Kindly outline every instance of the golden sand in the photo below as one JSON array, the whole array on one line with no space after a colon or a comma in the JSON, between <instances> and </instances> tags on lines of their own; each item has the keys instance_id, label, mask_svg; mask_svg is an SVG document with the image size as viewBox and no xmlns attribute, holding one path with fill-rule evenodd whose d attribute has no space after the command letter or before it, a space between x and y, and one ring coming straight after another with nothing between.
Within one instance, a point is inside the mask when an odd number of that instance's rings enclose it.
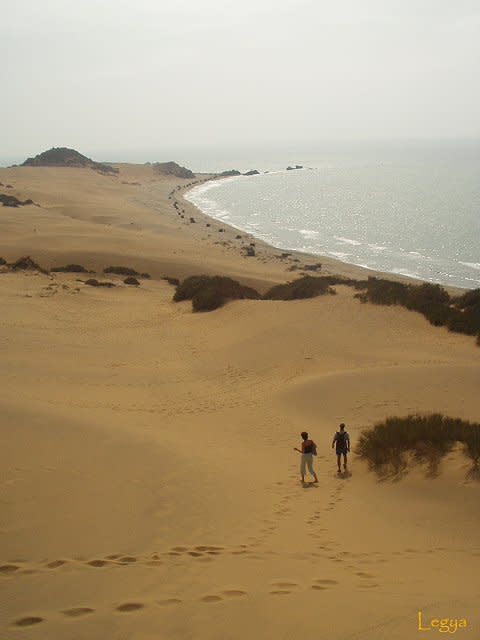
<instances>
[{"instance_id":1,"label":"golden sand","mask_svg":"<svg viewBox=\"0 0 480 640\"><path fill-rule=\"evenodd\" d=\"M81 263L97 275L0 272L1 319L0 576L0 638L179 640L293 639L299 637L406 640L437 631L418 631L418 611L425 626L435 618L467 619L468 629L458 628L459 637L476 638L479 632L480 486L465 480L465 460L454 452L434 481L415 470L399 483L381 482L352 454L349 476L338 477L330 443L339 422L345 422L354 446L362 429L389 416L434 411L479 422L480 351L473 339L432 327L422 316L402 309L360 305L349 288L337 287L337 295L296 302L236 301L210 314L191 314L191 303L172 303L173 287L161 279L202 273L228 275L264 291L269 285L293 278L292 259L277 258L281 252L256 241L256 258L245 258L240 248L253 238L206 218L178 196L179 215L169 194L189 181L156 177L149 166L120 165L119 177L105 177L87 169L20 168L0 170L0 182L13 185L12 194L41 205L0 209L0 256L10 261L27 254L44 267ZM299 481L299 432L307 429L318 444L318 486L303 487ZM127 287L118 275L107 278L118 286L108 289L85 286L87 276L104 280L103 268L121 264L152 275L137 288ZM324 270L354 274L359 270L322 259Z\"/></svg>"}]
</instances>

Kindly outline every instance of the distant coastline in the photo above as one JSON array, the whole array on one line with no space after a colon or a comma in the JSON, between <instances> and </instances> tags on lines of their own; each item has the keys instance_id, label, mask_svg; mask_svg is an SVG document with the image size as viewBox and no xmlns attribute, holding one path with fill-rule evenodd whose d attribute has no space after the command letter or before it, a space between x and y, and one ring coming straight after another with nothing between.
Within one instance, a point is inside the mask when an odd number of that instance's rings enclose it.
<instances>
[{"instance_id":1,"label":"distant coastline","mask_svg":"<svg viewBox=\"0 0 480 640\"><path fill-rule=\"evenodd\" d=\"M411 242L403 249L402 238L398 237L398 250L393 243L388 247L379 245L384 243L368 239L368 232L364 232L361 241L356 239L355 230L343 230L329 233L333 237L329 243L328 233L323 236L320 222L304 221L302 217L288 223L288 228L276 219L277 228L271 221L275 205L279 204L275 199L275 189L282 192L282 197L290 195L282 189L290 189L291 171L284 171L262 172L259 179L267 172L275 182L272 186L263 179L260 184L255 181L238 188L238 181L246 178L213 178L212 185L196 185L183 193L185 199L207 216L240 231L247 233L279 250L300 252L323 260L328 259L360 269L371 274L380 273L392 278L435 283L458 290L475 289L480 286L480 265L471 257L462 257L462 249L457 249L458 259L449 259L448 246L445 255L433 244L430 254L417 249L416 244ZM301 199L300 191L304 185L295 179L295 183L291 188L297 190L292 198ZM452 239L445 230L445 242L451 243ZM227 191L221 187L226 184L233 185ZM302 211L293 210L295 215L303 215ZM474 247L464 252L473 255ZM332 227L335 221L326 223Z\"/></svg>"}]
</instances>

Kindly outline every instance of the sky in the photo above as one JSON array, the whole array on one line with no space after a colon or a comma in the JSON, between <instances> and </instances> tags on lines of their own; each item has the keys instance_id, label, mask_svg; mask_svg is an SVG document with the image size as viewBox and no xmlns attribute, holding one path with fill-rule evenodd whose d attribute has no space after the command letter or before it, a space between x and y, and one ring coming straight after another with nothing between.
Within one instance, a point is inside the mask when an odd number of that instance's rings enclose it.
<instances>
[{"instance_id":1,"label":"sky","mask_svg":"<svg viewBox=\"0 0 480 640\"><path fill-rule=\"evenodd\" d=\"M324 140L360 140L480 138L480 0L203 0L1 0L0 42L1 68L0 124L1 130L0 158L23 158L54 146L66 146L105 157L146 149L253 145L312 144Z\"/></svg>"}]
</instances>

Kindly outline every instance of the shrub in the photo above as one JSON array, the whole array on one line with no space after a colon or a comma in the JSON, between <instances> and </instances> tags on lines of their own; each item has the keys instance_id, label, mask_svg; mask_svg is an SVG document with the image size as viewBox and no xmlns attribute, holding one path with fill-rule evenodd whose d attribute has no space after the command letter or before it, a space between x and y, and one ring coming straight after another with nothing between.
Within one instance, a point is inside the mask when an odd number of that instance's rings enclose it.
<instances>
[{"instance_id":1,"label":"shrub","mask_svg":"<svg viewBox=\"0 0 480 640\"><path fill-rule=\"evenodd\" d=\"M140 274L135 270L134 269L122 266L111 266L104 269L104 273L110 273L118 275L131 276L139 276Z\"/></svg>"},{"instance_id":2,"label":"shrub","mask_svg":"<svg viewBox=\"0 0 480 640\"><path fill-rule=\"evenodd\" d=\"M212 311L220 307L225 303L225 299L221 291L213 287L199 290L192 299L192 308L195 313L201 311L205 312Z\"/></svg>"},{"instance_id":3,"label":"shrub","mask_svg":"<svg viewBox=\"0 0 480 640\"><path fill-rule=\"evenodd\" d=\"M128 277L124 279L124 284L128 285L139 286L140 284L140 283L135 277L131 276Z\"/></svg>"},{"instance_id":4,"label":"shrub","mask_svg":"<svg viewBox=\"0 0 480 640\"><path fill-rule=\"evenodd\" d=\"M68 264L68 265L60 267L55 267L51 268L51 272L55 272L76 273L88 273L87 269L81 265L73 264Z\"/></svg>"},{"instance_id":5,"label":"shrub","mask_svg":"<svg viewBox=\"0 0 480 640\"><path fill-rule=\"evenodd\" d=\"M366 290L356 296L363 302L371 302L375 304L388 305L401 305L406 306L408 295L408 286L398 282L381 279L374 277L369 277L367 281L359 282L356 288Z\"/></svg>"},{"instance_id":6,"label":"shrub","mask_svg":"<svg viewBox=\"0 0 480 640\"><path fill-rule=\"evenodd\" d=\"M469 457L473 465L469 472L469 478L474 476L480 460L480 424L472 423L455 418L446 417L440 414L431 414L427 415L411 415L404 417L392 417L376 425L371 429L362 433L355 452L368 462L370 469L374 471L381 477L397 476L406 473L409 464L417 464L426 465L428 475L437 475L441 461L457 442L462 443L464 454Z\"/></svg>"},{"instance_id":7,"label":"shrub","mask_svg":"<svg viewBox=\"0 0 480 640\"><path fill-rule=\"evenodd\" d=\"M1 257L0 258L0 266L2 266L6 264L7 264L6 260Z\"/></svg>"},{"instance_id":8,"label":"shrub","mask_svg":"<svg viewBox=\"0 0 480 640\"><path fill-rule=\"evenodd\" d=\"M176 286L180 284L180 280L177 278L165 276L163 276L162 279L168 282L168 284Z\"/></svg>"},{"instance_id":9,"label":"shrub","mask_svg":"<svg viewBox=\"0 0 480 640\"><path fill-rule=\"evenodd\" d=\"M14 271L21 270L27 270L38 271L44 274L48 274L48 271L39 266L36 262L34 262L30 256L26 256L18 259L18 260L8 265L10 269Z\"/></svg>"},{"instance_id":10,"label":"shrub","mask_svg":"<svg viewBox=\"0 0 480 640\"><path fill-rule=\"evenodd\" d=\"M467 292L461 296L454 299L453 302L457 308L462 309L466 309L468 308L476 310L480 313L480 289L467 291Z\"/></svg>"},{"instance_id":11,"label":"shrub","mask_svg":"<svg viewBox=\"0 0 480 640\"><path fill-rule=\"evenodd\" d=\"M407 308L423 312L433 305L448 305L450 302L450 297L446 291L439 284L424 283L420 285L409 285L408 287Z\"/></svg>"},{"instance_id":12,"label":"shrub","mask_svg":"<svg viewBox=\"0 0 480 640\"><path fill-rule=\"evenodd\" d=\"M194 311L210 311L219 307L229 300L238 299L257 299L260 297L257 291L252 288L247 287L232 279L227 277L201 275L203 276L192 276L185 279L182 283L178 284L173 299L176 302L187 300L192 300L192 307Z\"/></svg>"},{"instance_id":13,"label":"shrub","mask_svg":"<svg viewBox=\"0 0 480 640\"><path fill-rule=\"evenodd\" d=\"M113 283L105 281L99 281L95 279L89 279L85 281L85 284L90 286L97 287L103 287L110 288L115 286Z\"/></svg>"},{"instance_id":14,"label":"shrub","mask_svg":"<svg viewBox=\"0 0 480 640\"><path fill-rule=\"evenodd\" d=\"M278 300L283 300L306 299L326 294L334 294L335 292L330 286L330 279L321 277L317 278L312 276L305 276L294 281L284 284L276 285L269 290L263 297L263 299Z\"/></svg>"},{"instance_id":15,"label":"shrub","mask_svg":"<svg viewBox=\"0 0 480 640\"><path fill-rule=\"evenodd\" d=\"M469 308L464 310L450 309L449 318L448 316L447 326L450 331L461 333L468 335L477 335L480 329L480 315Z\"/></svg>"}]
</instances>

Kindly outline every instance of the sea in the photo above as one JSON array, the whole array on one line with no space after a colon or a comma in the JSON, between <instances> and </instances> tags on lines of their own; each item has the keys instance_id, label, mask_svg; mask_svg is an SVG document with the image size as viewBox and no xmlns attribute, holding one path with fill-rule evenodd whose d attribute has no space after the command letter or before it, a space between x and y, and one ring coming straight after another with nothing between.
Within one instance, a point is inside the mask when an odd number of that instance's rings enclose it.
<instances>
[{"instance_id":1,"label":"sea","mask_svg":"<svg viewBox=\"0 0 480 640\"><path fill-rule=\"evenodd\" d=\"M282 250L297 250L320 256L329 256L343 262L386 273L399 274L442 285L471 289L480 288L480 141L463 140L400 143L320 145L312 149L276 149L206 152L201 155L186 152L183 164L197 171L258 170L258 175L216 179L194 187L185 197L207 215L257 237Z\"/></svg>"}]
</instances>

